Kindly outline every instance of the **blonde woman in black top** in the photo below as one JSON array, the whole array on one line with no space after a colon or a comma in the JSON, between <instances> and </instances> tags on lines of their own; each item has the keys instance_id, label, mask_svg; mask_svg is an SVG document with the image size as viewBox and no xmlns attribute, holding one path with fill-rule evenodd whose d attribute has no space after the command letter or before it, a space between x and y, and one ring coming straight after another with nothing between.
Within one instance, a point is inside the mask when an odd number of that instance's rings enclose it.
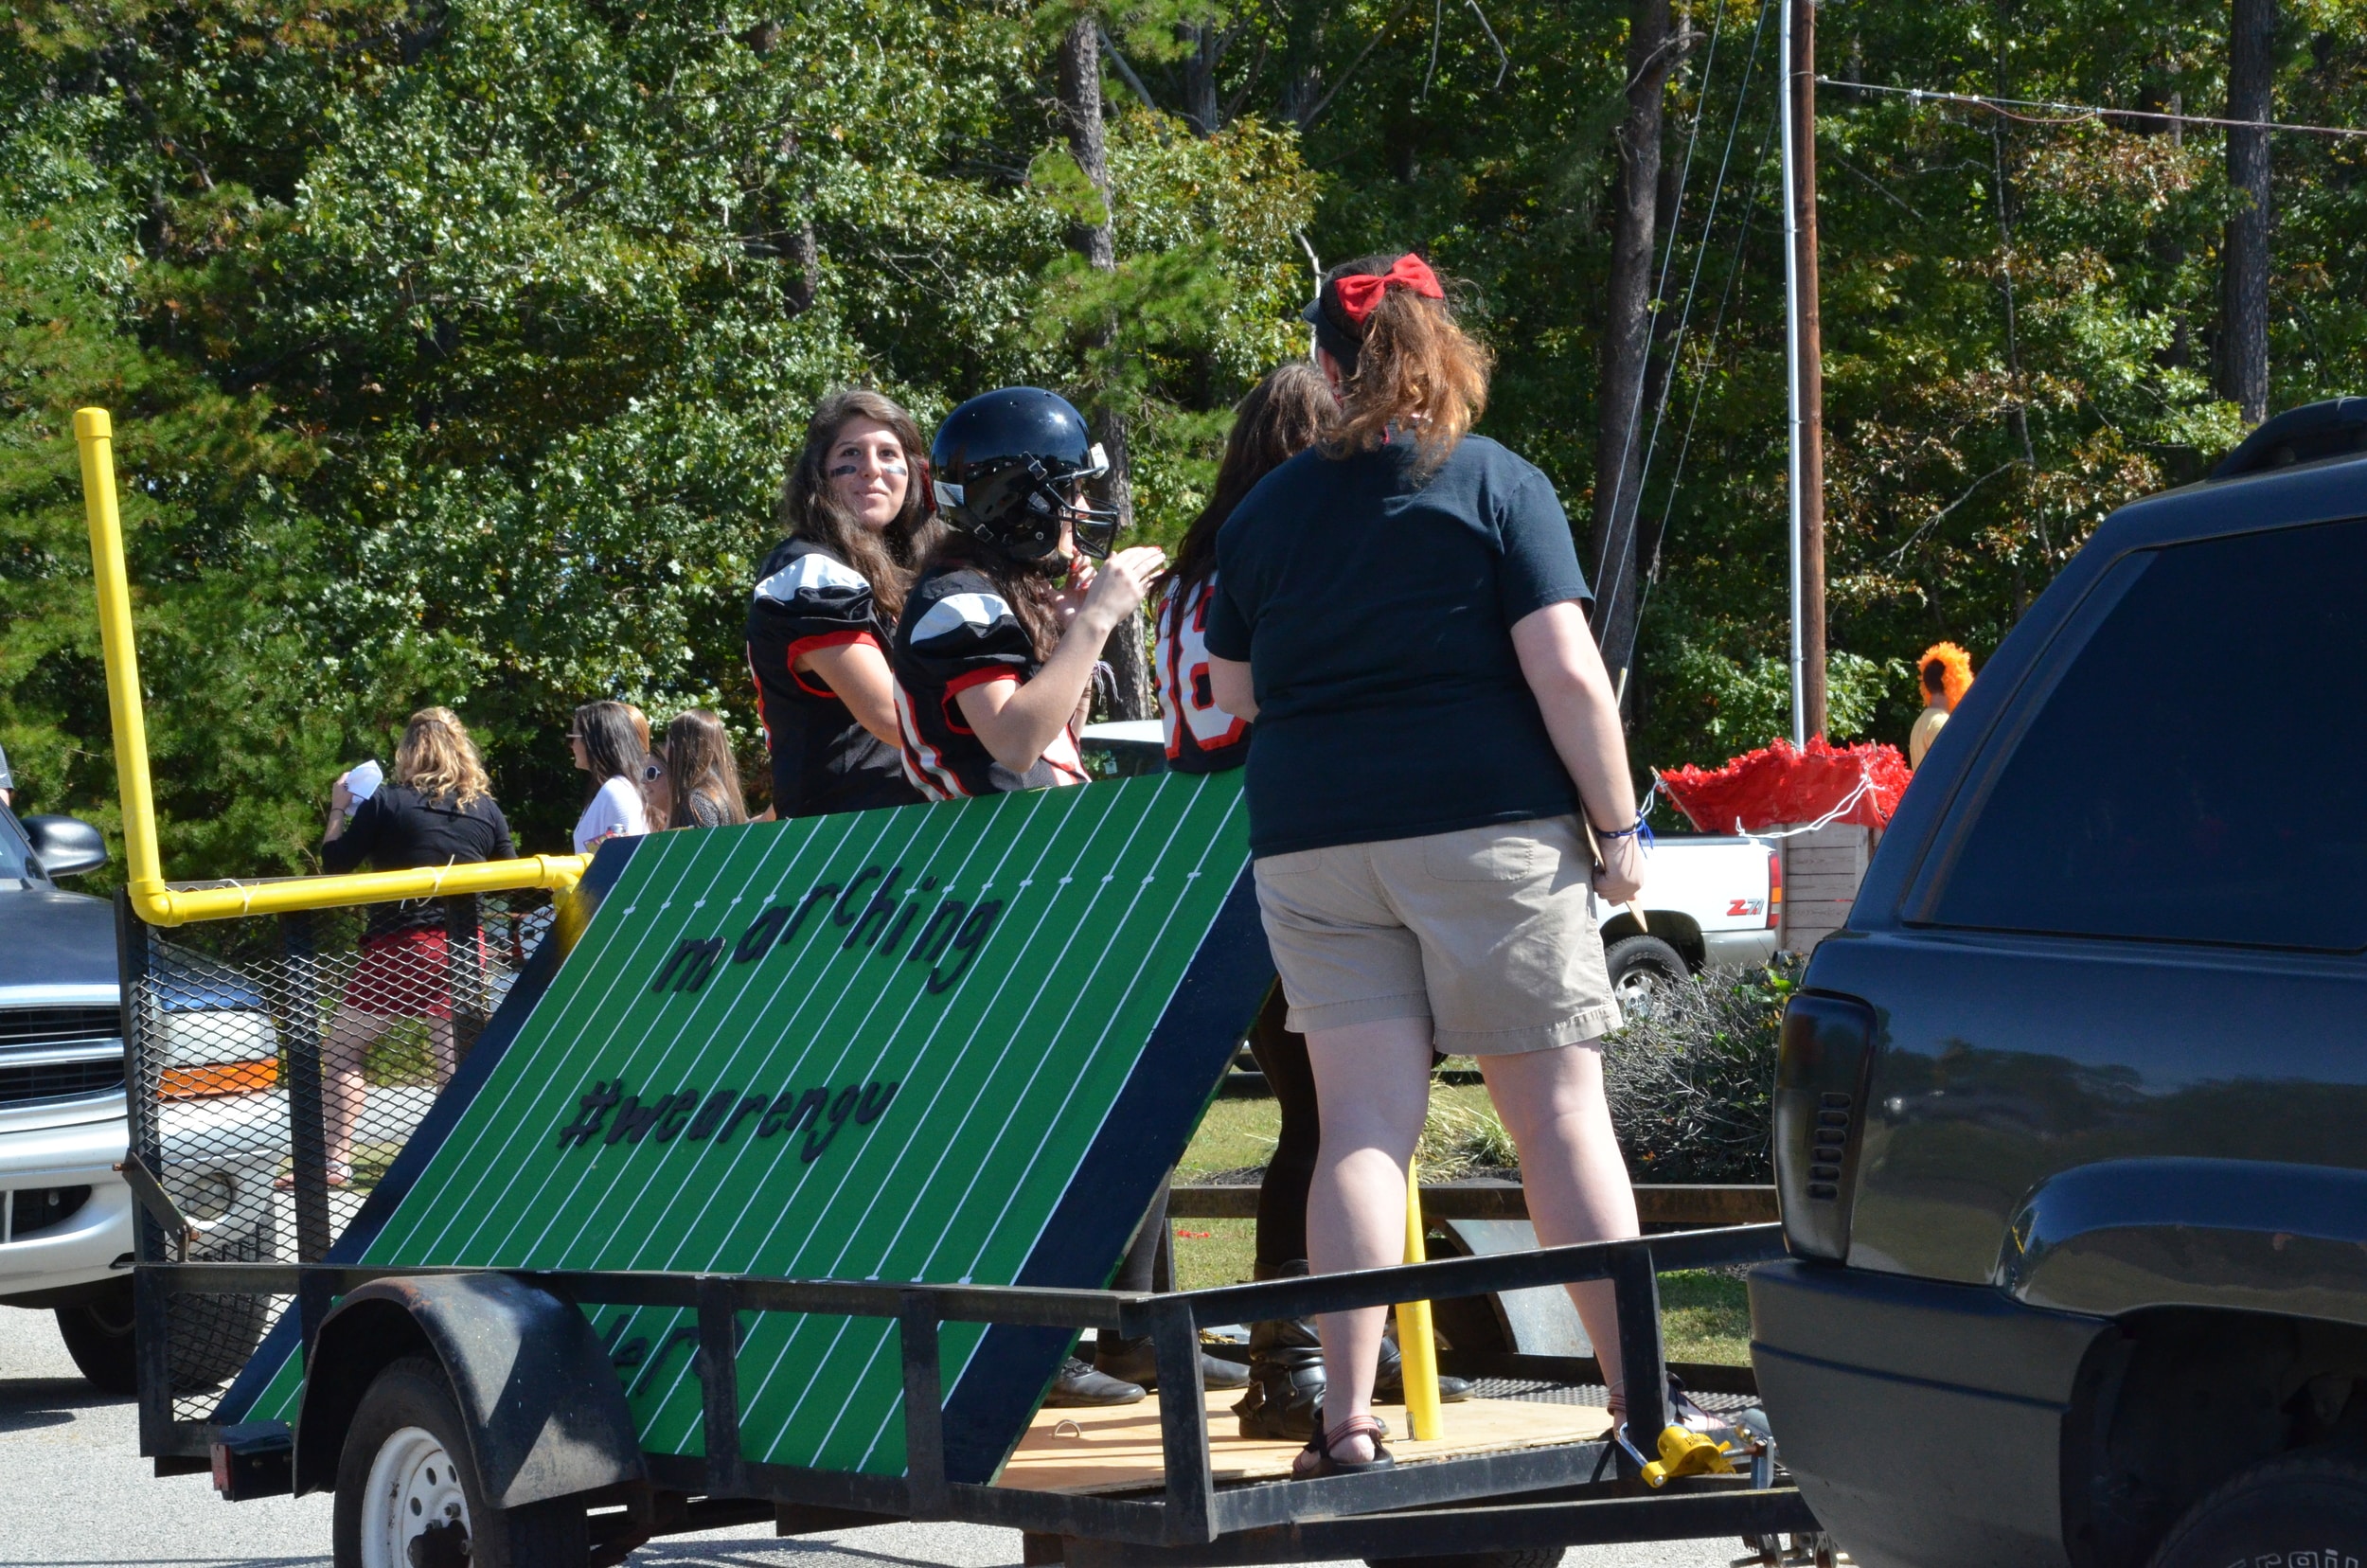
<instances>
[{"instance_id":1,"label":"blonde woman in black top","mask_svg":"<svg viewBox=\"0 0 2367 1568\"><path fill-rule=\"evenodd\" d=\"M411 716L397 752L390 780L356 807L343 775L334 784L321 854L325 871L349 873L365 864L381 871L515 859L515 847L476 749L459 719L448 708L434 705ZM450 942L440 901L426 899L368 905L361 960L333 1016L324 1045L326 1138L330 1185L349 1185L355 1127L365 1106L363 1060L384 1032L405 1018L425 1019L436 1081L439 1089L455 1068ZM484 972L481 935L469 972Z\"/></svg>"}]
</instances>

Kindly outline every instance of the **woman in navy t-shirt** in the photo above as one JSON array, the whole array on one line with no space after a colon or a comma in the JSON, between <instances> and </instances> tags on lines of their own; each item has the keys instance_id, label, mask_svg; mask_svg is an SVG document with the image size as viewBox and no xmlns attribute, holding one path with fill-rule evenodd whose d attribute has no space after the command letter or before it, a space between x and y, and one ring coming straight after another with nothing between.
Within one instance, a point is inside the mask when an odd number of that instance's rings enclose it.
<instances>
[{"instance_id":1,"label":"woman in navy t-shirt","mask_svg":"<svg viewBox=\"0 0 2367 1568\"><path fill-rule=\"evenodd\" d=\"M1550 1246L1636 1235L1636 1211L1603 1096L1598 1039L1620 1023L1589 905L1590 883L1613 902L1632 898L1642 881L1637 813L1616 704L1585 620L1588 588L1553 487L1534 466L1468 430L1486 402L1487 357L1460 329L1432 269L1410 254L1334 267L1307 312L1341 419L1324 441L1269 474L1223 525L1206 635L1212 693L1220 709L1255 722L1247 766L1252 845L1262 914L1295 1028L1308 1035L1323 1136L1308 1208L1309 1254L1317 1273L1386 1266L1402 1256L1407 1164L1423 1123L1433 1049L1475 1056L1517 1148L1539 1239ZM1299 1473L1329 1473L1390 1463L1369 1407L1383 1311L1330 1313L1322 1322L1328 1392ZM1598 1346L1618 1343L1608 1286L1573 1286L1572 1296ZM1603 841L1606 869L1595 872L1582 811Z\"/></svg>"}]
</instances>

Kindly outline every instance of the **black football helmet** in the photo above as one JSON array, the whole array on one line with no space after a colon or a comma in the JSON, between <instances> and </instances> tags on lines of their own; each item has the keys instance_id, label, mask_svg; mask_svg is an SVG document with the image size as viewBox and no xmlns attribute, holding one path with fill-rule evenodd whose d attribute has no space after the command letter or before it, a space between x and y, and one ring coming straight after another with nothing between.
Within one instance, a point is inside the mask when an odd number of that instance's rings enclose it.
<instances>
[{"instance_id":1,"label":"black football helmet","mask_svg":"<svg viewBox=\"0 0 2367 1568\"><path fill-rule=\"evenodd\" d=\"M1020 561L1039 561L1057 552L1064 520L1073 526L1077 549L1095 560L1108 556L1119 520L1114 512L1092 508L1082 501L1081 482L1108 472L1109 461L1077 409L1059 395L1033 387L1006 387L976 397L958 406L938 428L931 452L936 499L947 521Z\"/></svg>"}]
</instances>

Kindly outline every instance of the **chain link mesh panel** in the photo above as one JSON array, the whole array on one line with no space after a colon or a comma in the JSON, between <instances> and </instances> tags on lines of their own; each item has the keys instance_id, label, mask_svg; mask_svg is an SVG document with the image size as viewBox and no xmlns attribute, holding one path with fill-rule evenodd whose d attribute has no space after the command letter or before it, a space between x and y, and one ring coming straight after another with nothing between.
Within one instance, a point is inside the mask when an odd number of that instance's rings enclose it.
<instances>
[{"instance_id":1,"label":"chain link mesh panel","mask_svg":"<svg viewBox=\"0 0 2367 1568\"><path fill-rule=\"evenodd\" d=\"M190 1260L302 1262L322 1259L389 1168L550 926L549 895L528 890L207 922L171 929L133 926L127 942L128 1080L132 1142L198 1232ZM168 1323L175 1421L203 1420L288 1298L174 1295ZM165 1258L161 1228L142 1221L141 1256Z\"/></svg>"}]
</instances>

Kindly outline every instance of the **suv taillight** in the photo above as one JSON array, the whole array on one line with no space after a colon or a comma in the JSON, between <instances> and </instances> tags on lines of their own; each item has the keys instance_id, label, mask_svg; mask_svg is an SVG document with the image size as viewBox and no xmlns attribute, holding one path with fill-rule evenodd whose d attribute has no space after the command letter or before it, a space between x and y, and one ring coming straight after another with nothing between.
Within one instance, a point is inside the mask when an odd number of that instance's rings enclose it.
<instances>
[{"instance_id":1,"label":"suv taillight","mask_svg":"<svg viewBox=\"0 0 2367 1568\"><path fill-rule=\"evenodd\" d=\"M1804 990L1790 998L1783 1024L1773 1110L1775 1172L1787 1241L1794 1256L1839 1261L1846 1256L1856 1164L1862 1132L1866 1086L1873 1054L1875 1017L1866 1003L1847 997Z\"/></svg>"},{"instance_id":2,"label":"suv taillight","mask_svg":"<svg viewBox=\"0 0 2367 1568\"><path fill-rule=\"evenodd\" d=\"M1767 902L1766 930L1780 929L1784 897L1783 857L1779 851L1770 851L1769 856L1769 893Z\"/></svg>"}]
</instances>

